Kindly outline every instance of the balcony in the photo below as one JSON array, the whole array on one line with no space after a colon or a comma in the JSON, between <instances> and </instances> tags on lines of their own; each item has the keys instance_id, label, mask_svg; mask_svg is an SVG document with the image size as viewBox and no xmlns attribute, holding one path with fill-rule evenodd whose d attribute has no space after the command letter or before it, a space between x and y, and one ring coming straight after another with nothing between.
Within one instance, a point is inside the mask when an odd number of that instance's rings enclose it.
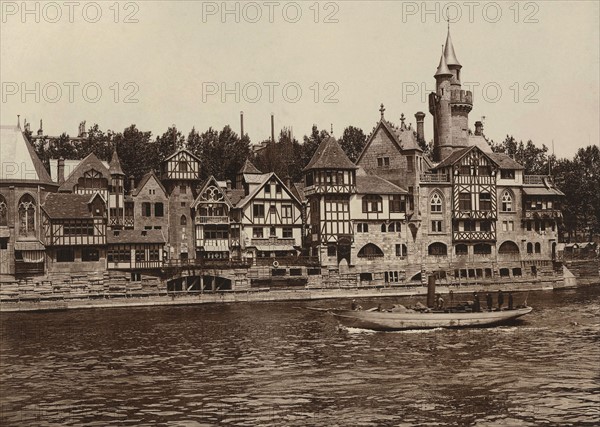
<instances>
[{"instance_id":1,"label":"balcony","mask_svg":"<svg viewBox=\"0 0 600 427\"><path fill-rule=\"evenodd\" d=\"M296 240L293 238L288 238L271 237L267 238L251 238L251 246L272 246L277 245L288 246L292 247L296 245Z\"/></svg>"},{"instance_id":2,"label":"balcony","mask_svg":"<svg viewBox=\"0 0 600 427\"><path fill-rule=\"evenodd\" d=\"M468 242L475 241L495 241L496 237L495 232L491 231L453 231L453 241L464 241Z\"/></svg>"},{"instance_id":3,"label":"balcony","mask_svg":"<svg viewBox=\"0 0 600 427\"><path fill-rule=\"evenodd\" d=\"M229 224L231 219L227 216L196 216L195 220L196 224Z\"/></svg>"},{"instance_id":4,"label":"balcony","mask_svg":"<svg viewBox=\"0 0 600 427\"><path fill-rule=\"evenodd\" d=\"M554 219L563 217L562 211L557 209L543 209L539 210L523 210L523 217L527 219Z\"/></svg>"},{"instance_id":5,"label":"balcony","mask_svg":"<svg viewBox=\"0 0 600 427\"><path fill-rule=\"evenodd\" d=\"M420 182L423 183L449 183L451 182L449 174L421 174L420 178Z\"/></svg>"},{"instance_id":6,"label":"balcony","mask_svg":"<svg viewBox=\"0 0 600 427\"><path fill-rule=\"evenodd\" d=\"M544 185L546 181L551 179L552 178L548 175L524 175L523 177L523 181L524 185Z\"/></svg>"}]
</instances>

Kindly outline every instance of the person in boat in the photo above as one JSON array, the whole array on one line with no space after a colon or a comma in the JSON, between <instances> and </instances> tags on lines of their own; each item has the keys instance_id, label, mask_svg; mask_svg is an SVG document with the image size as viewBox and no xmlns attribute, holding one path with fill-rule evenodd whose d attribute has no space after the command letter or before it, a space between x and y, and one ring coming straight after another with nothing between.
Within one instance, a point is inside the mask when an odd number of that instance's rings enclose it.
<instances>
[{"instance_id":1,"label":"person in boat","mask_svg":"<svg viewBox=\"0 0 600 427\"><path fill-rule=\"evenodd\" d=\"M501 310L504 303L504 295L501 289L500 291L499 289L498 294L498 309Z\"/></svg>"},{"instance_id":2,"label":"person in boat","mask_svg":"<svg viewBox=\"0 0 600 427\"><path fill-rule=\"evenodd\" d=\"M509 310L513 310L514 306L514 302L512 292L509 292L508 295L508 306Z\"/></svg>"},{"instance_id":3,"label":"person in boat","mask_svg":"<svg viewBox=\"0 0 600 427\"><path fill-rule=\"evenodd\" d=\"M474 292L473 295L473 312L480 312L481 310L479 296L477 292Z\"/></svg>"},{"instance_id":4,"label":"person in boat","mask_svg":"<svg viewBox=\"0 0 600 427\"><path fill-rule=\"evenodd\" d=\"M490 293L487 293L486 298L486 302L488 311L491 311L493 307L493 299Z\"/></svg>"}]
</instances>

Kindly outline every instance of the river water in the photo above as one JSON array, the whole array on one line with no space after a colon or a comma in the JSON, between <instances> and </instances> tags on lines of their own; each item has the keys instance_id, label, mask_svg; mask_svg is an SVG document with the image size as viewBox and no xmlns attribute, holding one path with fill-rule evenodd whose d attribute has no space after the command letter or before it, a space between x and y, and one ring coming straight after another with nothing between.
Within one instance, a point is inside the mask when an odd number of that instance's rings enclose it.
<instances>
[{"instance_id":1,"label":"river water","mask_svg":"<svg viewBox=\"0 0 600 427\"><path fill-rule=\"evenodd\" d=\"M528 301L535 311L512 325L485 329L414 331L385 333L341 328L331 316L298 307L349 306L348 300L337 300L119 309L98 309L63 312L1 314L0 425L220 425L243 426L266 425L386 426L423 425L600 425L600 286L573 290L529 293ZM365 307L375 304L410 303L410 297L358 301ZM526 295L518 294L514 303L520 303Z\"/></svg>"}]
</instances>

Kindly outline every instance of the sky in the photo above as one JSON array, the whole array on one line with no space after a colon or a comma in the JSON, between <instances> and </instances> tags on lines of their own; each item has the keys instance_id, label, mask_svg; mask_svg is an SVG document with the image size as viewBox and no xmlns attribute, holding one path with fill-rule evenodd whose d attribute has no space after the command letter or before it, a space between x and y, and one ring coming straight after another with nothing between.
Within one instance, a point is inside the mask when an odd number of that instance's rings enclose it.
<instances>
[{"instance_id":1,"label":"sky","mask_svg":"<svg viewBox=\"0 0 600 427\"><path fill-rule=\"evenodd\" d=\"M469 116L470 127L483 118L485 136L499 142L508 134L554 148L558 157L572 157L579 148L600 142L599 1L471 2L353 1L321 2L309 1L205 2L182 1L92 2L5 2L1 4L0 37L1 125L16 124L18 115L30 122L35 134L41 118L46 135L77 134L79 122L97 123L103 130L121 131L131 124L158 135L174 124L186 135L194 126L198 131L230 125L238 133L240 129L240 111L244 112L244 130L256 144L270 136L270 114L274 113L276 130L290 126L296 138L309 134L313 123L339 137L349 124L362 128L368 135L380 117L380 103L385 105L385 118L399 125L401 113L414 127L416 111L425 111L425 138L433 139L432 118L428 111L427 94L435 88L434 76L447 35L447 16L457 57L462 65L463 89L473 90L474 106Z\"/></svg>"}]
</instances>

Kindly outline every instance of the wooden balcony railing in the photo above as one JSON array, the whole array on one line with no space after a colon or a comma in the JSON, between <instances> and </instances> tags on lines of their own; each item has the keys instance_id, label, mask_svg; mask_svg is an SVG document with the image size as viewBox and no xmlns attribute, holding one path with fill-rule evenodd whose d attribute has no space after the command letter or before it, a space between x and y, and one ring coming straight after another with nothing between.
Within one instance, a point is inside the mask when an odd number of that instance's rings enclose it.
<instances>
[{"instance_id":1,"label":"wooden balcony railing","mask_svg":"<svg viewBox=\"0 0 600 427\"><path fill-rule=\"evenodd\" d=\"M450 175L448 174L421 174L420 179L421 183L450 183Z\"/></svg>"},{"instance_id":2,"label":"wooden balcony railing","mask_svg":"<svg viewBox=\"0 0 600 427\"><path fill-rule=\"evenodd\" d=\"M547 175L524 175L523 180L524 184L527 185L542 185L544 184L544 180L549 180L551 176Z\"/></svg>"},{"instance_id":3,"label":"wooden balcony railing","mask_svg":"<svg viewBox=\"0 0 600 427\"><path fill-rule=\"evenodd\" d=\"M277 245L281 245L292 246L296 245L296 240L293 238L286 238L271 237L267 238L251 238L251 244L254 245L264 246Z\"/></svg>"},{"instance_id":4,"label":"wooden balcony railing","mask_svg":"<svg viewBox=\"0 0 600 427\"><path fill-rule=\"evenodd\" d=\"M229 224L230 220L231 219L227 216L196 216L196 221L194 221L198 224Z\"/></svg>"}]
</instances>

